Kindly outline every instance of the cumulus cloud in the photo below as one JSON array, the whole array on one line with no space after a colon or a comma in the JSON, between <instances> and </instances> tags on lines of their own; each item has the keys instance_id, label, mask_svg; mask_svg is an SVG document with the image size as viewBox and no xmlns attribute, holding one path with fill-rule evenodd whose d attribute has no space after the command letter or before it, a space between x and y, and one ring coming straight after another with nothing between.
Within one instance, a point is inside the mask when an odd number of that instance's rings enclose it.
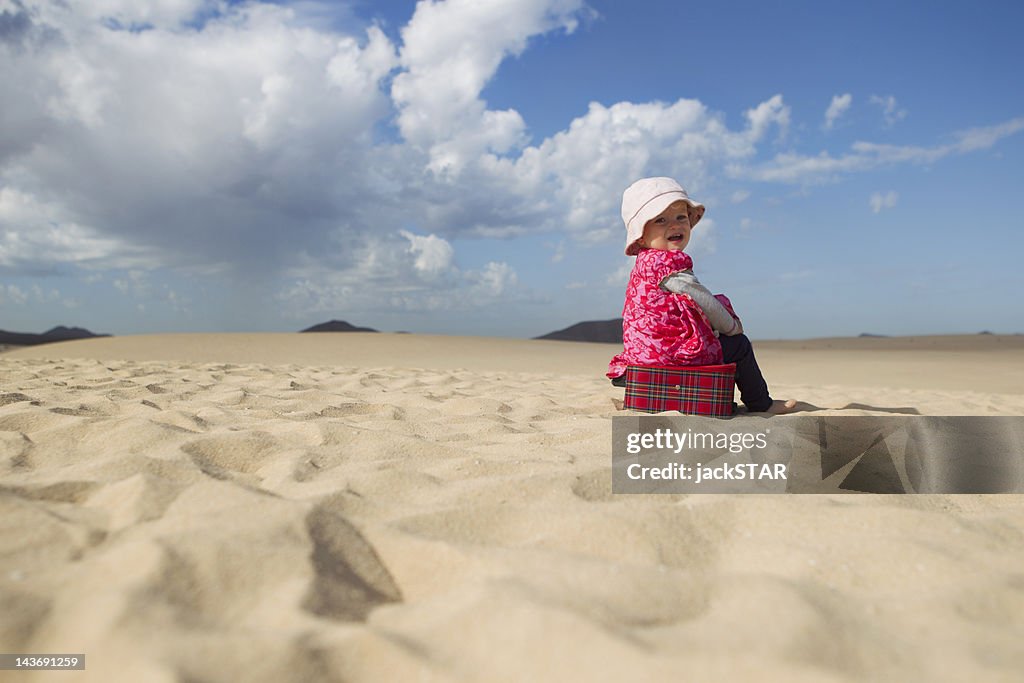
<instances>
[{"instance_id":1,"label":"cumulus cloud","mask_svg":"<svg viewBox=\"0 0 1024 683\"><path fill-rule=\"evenodd\" d=\"M848 93L844 93L846 94L833 96L825 114L825 119L824 128L828 130L832 129L838 119L848 110L852 103L852 95Z\"/></svg>"},{"instance_id":2,"label":"cumulus cloud","mask_svg":"<svg viewBox=\"0 0 1024 683\"><path fill-rule=\"evenodd\" d=\"M38 274L51 272L65 264L87 267L100 264L108 266L123 267L150 265L156 262L156 256L145 248L132 245L120 238L107 236L95 228L77 223L72 213L59 203L48 203L29 193L10 187L0 187L0 265L12 270Z\"/></svg>"},{"instance_id":3,"label":"cumulus cloud","mask_svg":"<svg viewBox=\"0 0 1024 683\"><path fill-rule=\"evenodd\" d=\"M469 278L476 283L483 293L498 298L518 283L518 277L514 269L506 263L488 262L482 270L469 274Z\"/></svg>"},{"instance_id":4,"label":"cumulus cloud","mask_svg":"<svg viewBox=\"0 0 1024 683\"><path fill-rule=\"evenodd\" d=\"M312 312L331 312L340 310L363 313L378 311L382 305L392 310L414 312L444 311L492 305L501 300L529 299L532 294L519 288L517 271L507 263L492 261L477 269L462 269L455 262L453 249L448 241L436 235L419 235L403 230L399 234L404 243L373 239L355 246L352 267L342 269L314 260L295 268L290 275L294 279L275 296L297 317Z\"/></svg>"},{"instance_id":5,"label":"cumulus cloud","mask_svg":"<svg viewBox=\"0 0 1024 683\"><path fill-rule=\"evenodd\" d=\"M484 156L478 167L479 177L492 178L520 199L517 204L537 213L520 215L541 230L567 230L581 241L596 243L620 237L623 229L618 215L622 189L644 174L666 175L684 179L688 190L698 196L711 181L717 165L726 160L746 160L755 155L757 142L770 122L784 119L781 99L773 98L769 106L752 109L746 129L731 131L720 116L695 99L681 99L671 103L619 103L609 106L591 102L586 114L573 120L567 128L537 145L525 148L517 159Z\"/></svg>"},{"instance_id":6,"label":"cumulus cloud","mask_svg":"<svg viewBox=\"0 0 1024 683\"><path fill-rule=\"evenodd\" d=\"M389 101L379 84L398 60L393 47L379 29L372 28L361 39L325 34L292 25L293 11L273 5L242 4L207 22L201 31L174 28L198 3L164 3L159 15L124 16L124 21L159 21L145 31L122 30L95 19L98 15L147 3L65 4L27 2L15 6L30 25L25 33L50 38L0 46L0 80L17 95L16 121L33 120L32 125L4 125L0 146L0 181L17 191L19 201L40 207L35 222L86 235L99 231L93 257L117 260L126 252L159 254L163 266L218 265L224 268L266 266L290 254L289 244L315 242L336 225L345 205L360 197L359 168L367 165L373 124L389 111Z\"/></svg>"},{"instance_id":7,"label":"cumulus cloud","mask_svg":"<svg viewBox=\"0 0 1024 683\"><path fill-rule=\"evenodd\" d=\"M894 191L890 191L884 194L877 192L872 194L869 200L869 205L874 213L879 213L884 209L892 208L896 206L898 199L898 194Z\"/></svg>"},{"instance_id":8,"label":"cumulus cloud","mask_svg":"<svg viewBox=\"0 0 1024 683\"><path fill-rule=\"evenodd\" d=\"M699 100L593 103L555 134L535 141L519 111L491 109L482 94L504 59L522 53L538 35L571 33L590 11L582 0L423 1L396 36L375 25L355 31L330 23L321 1L228 3L212 0L104 0L70 3L0 0L4 28L0 36L0 264L14 274L118 270L126 292L138 291L130 273L169 269L190 274L216 274L223 283L264 283L298 311L324 311L353 306L401 310L473 307L529 295L511 264L499 261L460 268L453 241L555 233L569 245L621 244L623 229L618 213L622 188L642 175L674 175L697 197L728 180L813 183L884 164L921 163L988 147L1024 127L1024 118L964 132L943 146L907 147L858 142L846 154L806 156L790 148L765 162L762 149L786 141L792 114L781 93L750 105L737 126ZM714 223L705 218L693 247L706 253L714 249ZM891 118L903 116L894 98L878 101ZM165 301L179 306L182 298L170 289ZM829 108L839 118L844 95ZM731 201L744 201L748 191L736 190Z\"/></svg>"},{"instance_id":9,"label":"cumulus cloud","mask_svg":"<svg viewBox=\"0 0 1024 683\"><path fill-rule=\"evenodd\" d=\"M404 230L398 234L410 241L408 252L414 256L413 265L417 273L429 278L446 272L452 267L453 263L454 250L448 242L434 235L420 236Z\"/></svg>"},{"instance_id":10,"label":"cumulus cloud","mask_svg":"<svg viewBox=\"0 0 1024 683\"><path fill-rule=\"evenodd\" d=\"M195 18L204 11L213 12L219 3L208 0L149 0L145 3L134 0L90 0L77 9L86 17L104 21L109 25L128 28L149 26L166 27L176 27Z\"/></svg>"},{"instance_id":11,"label":"cumulus cloud","mask_svg":"<svg viewBox=\"0 0 1024 683\"><path fill-rule=\"evenodd\" d=\"M402 31L401 64L404 70L394 78L391 93L399 112L397 122L404 139L430 154L428 168L436 173L460 171L468 161L486 152L502 153L519 147L526 142L525 123L516 110L490 111L479 95L505 57L522 53L530 36L558 29L571 33L577 26L577 14L583 7L582 0L494 0L484 3L473 0L449 0L445 2L419 2L412 18Z\"/></svg>"}]
</instances>

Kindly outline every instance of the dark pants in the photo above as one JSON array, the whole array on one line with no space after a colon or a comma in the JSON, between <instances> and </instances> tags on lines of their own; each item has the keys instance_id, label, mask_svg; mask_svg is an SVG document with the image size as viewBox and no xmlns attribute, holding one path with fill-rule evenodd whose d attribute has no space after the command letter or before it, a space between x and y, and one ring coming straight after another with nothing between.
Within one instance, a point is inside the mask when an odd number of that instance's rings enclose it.
<instances>
[{"instance_id":1,"label":"dark pants","mask_svg":"<svg viewBox=\"0 0 1024 683\"><path fill-rule=\"evenodd\" d=\"M772 405L773 401L769 394L768 388L755 359L754 352L749 338L744 334L729 336L721 335L719 339L723 352L723 363L736 363L735 381L740 393L741 400L750 412L762 412L766 410Z\"/></svg>"},{"instance_id":2,"label":"dark pants","mask_svg":"<svg viewBox=\"0 0 1024 683\"><path fill-rule=\"evenodd\" d=\"M723 363L736 363L735 381L740 393L741 400L750 412L763 412L771 406L773 401L769 394L768 388L756 361L750 339L744 334L730 336L723 335L719 337L723 353ZM612 379L613 386L625 387L625 375Z\"/></svg>"}]
</instances>

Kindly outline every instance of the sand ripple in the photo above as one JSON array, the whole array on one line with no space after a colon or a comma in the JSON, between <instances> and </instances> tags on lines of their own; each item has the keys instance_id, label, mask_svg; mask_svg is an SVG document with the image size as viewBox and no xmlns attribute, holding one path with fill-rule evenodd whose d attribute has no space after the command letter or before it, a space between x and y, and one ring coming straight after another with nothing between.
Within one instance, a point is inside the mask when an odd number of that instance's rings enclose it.
<instances>
[{"instance_id":1,"label":"sand ripple","mask_svg":"<svg viewBox=\"0 0 1024 683\"><path fill-rule=\"evenodd\" d=\"M609 465L614 392L602 378L438 370L3 358L0 362L0 636L5 652L86 652L88 667L75 681L387 681L860 680L1018 680L1024 663L1024 501L1018 496L611 496ZM1018 395L781 385L774 390L824 406L829 414L1021 414ZM69 680L66 672L18 680Z\"/></svg>"}]
</instances>

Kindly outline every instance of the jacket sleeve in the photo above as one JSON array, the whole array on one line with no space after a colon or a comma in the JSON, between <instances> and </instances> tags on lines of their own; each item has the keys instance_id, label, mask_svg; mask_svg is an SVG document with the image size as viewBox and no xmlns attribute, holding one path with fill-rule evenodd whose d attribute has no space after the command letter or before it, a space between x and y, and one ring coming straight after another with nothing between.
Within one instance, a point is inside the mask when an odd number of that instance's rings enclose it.
<instances>
[{"instance_id":1,"label":"jacket sleeve","mask_svg":"<svg viewBox=\"0 0 1024 683\"><path fill-rule=\"evenodd\" d=\"M704 311L712 325L713 329L728 336L734 333L738 326L730 304L728 308L721 301L702 285L691 270L682 270L669 274L660 281L659 287L665 291L689 296Z\"/></svg>"}]
</instances>

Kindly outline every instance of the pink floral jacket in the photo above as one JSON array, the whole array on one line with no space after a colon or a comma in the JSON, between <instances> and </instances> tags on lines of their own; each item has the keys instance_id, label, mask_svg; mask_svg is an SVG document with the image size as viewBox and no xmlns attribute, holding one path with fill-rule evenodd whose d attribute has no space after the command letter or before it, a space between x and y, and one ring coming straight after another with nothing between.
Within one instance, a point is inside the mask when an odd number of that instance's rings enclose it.
<instances>
[{"instance_id":1,"label":"pink floral jacket","mask_svg":"<svg viewBox=\"0 0 1024 683\"><path fill-rule=\"evenodd\" d=\"M692 259L682 251L644 249L639 252L627 287L623 312L623 352L611 359L607 376L613 378L623 375L627 365L710 365L723 363L721 345L702 309L686 295L667 292L659 287L660 282L671 273L693 268ZM717 295L718 300L733 314L731 304L725 296Z\"/></svg>"}]
</instances>

